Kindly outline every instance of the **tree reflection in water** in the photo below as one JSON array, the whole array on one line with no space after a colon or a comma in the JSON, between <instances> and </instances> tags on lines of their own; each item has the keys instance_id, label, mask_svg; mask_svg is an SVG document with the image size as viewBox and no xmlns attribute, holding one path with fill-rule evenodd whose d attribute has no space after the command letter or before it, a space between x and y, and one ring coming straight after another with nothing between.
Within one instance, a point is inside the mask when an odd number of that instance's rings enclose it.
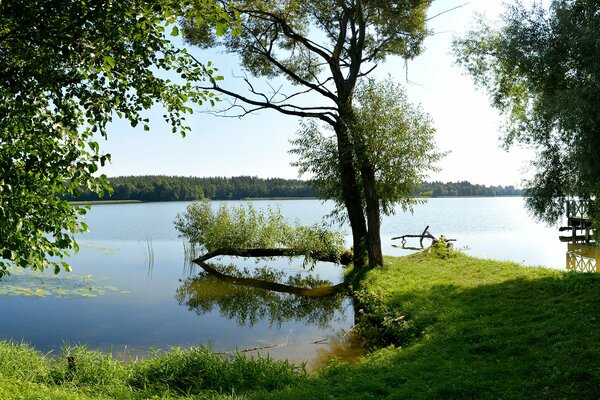
<instances>
[{"instance_id":1,"label":"tree reflection in water","mask_svg":"<svg viewBox=\"0 0 600 400\"><path fill-rule=\"evenodd\" d=\"M331 286L331 282L319 279L311 275L303 276L299 274L287 277L285 284L278 283L285 279L285 272L266 267L257 268L251 272L247 269L241 270L234 265L224 266L204 265L205 270L194 277L185 279L175 294L179 304L200 315L218 309L222 316L232 320L236 320L238 324L252 326L261 321L268 321L269 325L280 327L284 322L293 321L302 322L322 328L329 326L333 321L344 319L344 307L348 306L342 285ZM323 292L331 292L326 296Z\"/></svg>"}]
</instances>

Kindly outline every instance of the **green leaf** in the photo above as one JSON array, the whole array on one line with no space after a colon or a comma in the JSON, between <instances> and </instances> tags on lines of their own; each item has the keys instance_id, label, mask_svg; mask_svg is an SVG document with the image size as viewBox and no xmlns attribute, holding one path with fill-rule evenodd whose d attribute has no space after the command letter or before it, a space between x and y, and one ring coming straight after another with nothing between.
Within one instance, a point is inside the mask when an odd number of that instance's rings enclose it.
<instances>
[{"instance_id":1,"label":"green leaf","mask_svg":"<svg viewBox=\"0 0 600 400\"><path fill-rule=\"evenodd\" d=\"M112 57L108 56L103 56L104 61L110 68L114 68L116 64L114 59Z\"/></svg>"},{"instance_id":2,"label":"green leaf","mask_svg":"<svg viewBox=\"0 0 600 400\"><path fill-rule=\"evenodd\" d=\"M226 33L227 29L227 25L220 22L217 22L216 25L216 32L217 36L222 36Z\"/></svg>"}]
</instances>

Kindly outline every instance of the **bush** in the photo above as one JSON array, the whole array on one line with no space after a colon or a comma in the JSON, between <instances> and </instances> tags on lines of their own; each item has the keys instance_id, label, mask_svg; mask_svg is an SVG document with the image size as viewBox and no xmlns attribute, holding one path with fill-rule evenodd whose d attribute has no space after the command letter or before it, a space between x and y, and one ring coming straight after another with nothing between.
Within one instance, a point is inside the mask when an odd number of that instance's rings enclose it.
<instances>
[{"instance_id":1,"label":"bush","mask_svg":"<svg viewBox=\"0 0 600 400\"><path fill-rule=\"evenodd\" d=\"M251 205L235 207L229 207L223 204L216 210L212 208L210 202L205 201L189 205L185 214L179 214L174 222L181 236L186 238L192 246L196 246L205 251L224 250L262 249L283 248L291 250L294 255L302 255L308 260L330 256L334 259L338 259L344 250L344 236L339 232L334 232L327 229L323 226L315 225L308 227L286 221L279 210L269 208L265 213L258 210Z\"/></svg>"}]
</instances>

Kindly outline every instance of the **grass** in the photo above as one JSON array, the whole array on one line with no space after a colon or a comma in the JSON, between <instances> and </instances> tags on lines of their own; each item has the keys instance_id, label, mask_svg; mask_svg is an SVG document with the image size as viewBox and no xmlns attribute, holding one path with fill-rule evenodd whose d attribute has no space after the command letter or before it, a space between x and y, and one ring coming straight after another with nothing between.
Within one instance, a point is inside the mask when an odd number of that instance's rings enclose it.
<instances>
[{"instance_id":1,"label":"grass","mask_svg":"<svg viewBox=\"0 0 600 400\"><path fill-rule=\"evenodd\" d=\"M213 353L209 348L203 347L184 350L176 348L166 353L157 353L147 359L124 363L106 354L79 346L63 349L62 357L54 358L42 354L23 344L0 342L0 398L5 399L149 399L219 399L244 398L245 394L259 387L266 391L278 389L307 378L304 370L288 362L276 361L266 358L253 359L241 354L226 357Z\"/></svg>"},{"instance_id":2,"label":"grass","mask_svg":"<svg viewBox=\"0 0 600 400\"><path fill-rule=\"evenodd\" d=\"M126 364L105 355L78 347L65 350L65 355L56 360L38 353L23 345L0 343L0 398L33 399L306 399L598 399L600 395L600 275L570 273L473 258L460 253L439 251L398 258L386 258L386 267L368 272L356 294L362 304L359 327L371 346L381 347L354 365L335 360L314 376L291 364L264 359L250 359L241 355L223 358L204 348L173 351ZM68 355L73 357L75 367L69 367Z\"/></svg>"},{"instance_id":3,"label":"grass","mask_svg":"<svg viewBox=\"0 0 600 400\"><path fill-rule=\"evenodd\" d=\"M339 399L599 399L600 392L600 275L569 273L539 268L523 267L516 264L477 259L458 253L444 254L419 254L402 258L387 258L385 267L368 273L358 294L364 306L363 331L372 342L391 345L375 352L357 364L333 364L308 384L263 397L277 399L319 399L324 391Z\"/></svg>"}]
</instances>

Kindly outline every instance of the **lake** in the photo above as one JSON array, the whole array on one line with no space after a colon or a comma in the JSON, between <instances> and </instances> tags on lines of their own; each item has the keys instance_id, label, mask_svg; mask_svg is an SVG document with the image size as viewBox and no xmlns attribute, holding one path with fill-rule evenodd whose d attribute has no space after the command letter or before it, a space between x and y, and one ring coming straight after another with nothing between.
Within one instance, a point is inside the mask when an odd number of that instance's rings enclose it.
<instances>
[{"instance_id":1,"label":"lake","mask_svg":"<svg viewBox=\"0 0 600 400\"><path fill-rule=\"evenodd\" d=\"M49 274L15 274L0 281L0 295L2 299L0 337L29 343L45 352L58 352L63 344L86 344L92 348L109 351L121 358L146 354L149 349L167 349L171 346L196 346L209 343L217 351L226 352L245 349L261 348L273 357L308 361L327 350L329 344L353 326L354 317L351 301L341 296L322 302L307 302L293 296L242 287L225 287L185 261L183 241L173 226L174 216L186 210L187 202L94 205L85 218L90 231L79 236L80 252L71 258L73 273ZM407 234L419 234L428 224L431 233L457 239L455 246L475 256L564 269L566 246L557 240L558 230L534 222L524 208L522 198L435 198L414 208L414 214L402 213L383 219L382 234L385 255L402 255L408 252L394 247L392 237ZM309 224L318 222L332 210L332 204L313 200L261 200L252 202L259 209L277 206L287 218ZM260 272L266 266L289 276L308 277L299 260L254 261L225 258L220 262ZM318 264L310 274L335 284L342 280L342 268L328 264ZM231 200L230 205L245 204Z\"/></svg>"}]
</instances>

